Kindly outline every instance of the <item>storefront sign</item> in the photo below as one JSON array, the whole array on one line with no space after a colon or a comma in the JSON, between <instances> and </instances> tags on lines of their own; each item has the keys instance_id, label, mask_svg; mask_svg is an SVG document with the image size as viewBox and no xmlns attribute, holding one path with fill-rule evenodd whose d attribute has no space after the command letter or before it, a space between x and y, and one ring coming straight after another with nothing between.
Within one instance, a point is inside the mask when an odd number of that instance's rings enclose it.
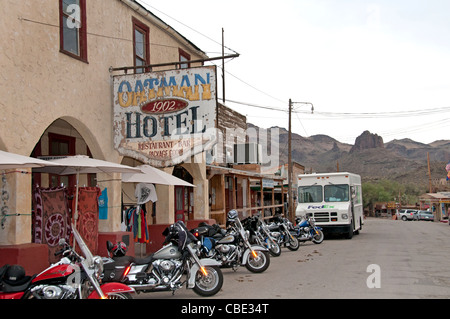
<instances>
[{"instance_id":1,"label":"storefront sign","mask_svg":"<svg viewBox=\"0 0 450 319\"><path fill-rule=\"evenodd\" d=\"M274 188L274 181L269 179L262 179L262 182L263 188Z\"/></svg>"},{"instance_id":2,"label":"storefront sign","mask_svg":"<svg viewBox=\"0 0 450 319\"><path fill-rule=\"evenodd\" d=\"M216 66L203 67L128 75L115 76L113 80L114 84L114 145L121 155L133 157L151 165L159 167L165 167L188 161L192 156L202 152L215 144L215 126L217 105L216 100Z\"/></svg>"}]
</instances>

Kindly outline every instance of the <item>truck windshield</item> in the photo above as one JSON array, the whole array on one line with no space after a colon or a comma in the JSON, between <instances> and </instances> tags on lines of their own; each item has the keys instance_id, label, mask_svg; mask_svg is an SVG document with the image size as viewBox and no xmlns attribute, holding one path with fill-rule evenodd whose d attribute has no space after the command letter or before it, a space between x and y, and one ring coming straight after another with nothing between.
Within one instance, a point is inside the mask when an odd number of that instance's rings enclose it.
<instances>
[{"instance_id":1,"label":"truck windshield","mask_svg":"<svg viewBox=\"0 0 450 319\"><path fill-rule=\"evenodd\" d=\"M323 200L322 190L322 186L318 185L315 185L311 186L303 186L299 187L299 203L313 203L322 202Z\"/></svg>"},{"instance_id":2,"label":"truck windshield","mask_svg":"<svg viewBox=\"0 0 450 319\"><path fill-rule=\"evenodd\" d=\"M349 185L345 184L341 184L339 185L328 185L324 186L325 200L325 202L340 202L349 201Z\"/></svg>"}]
</instances>

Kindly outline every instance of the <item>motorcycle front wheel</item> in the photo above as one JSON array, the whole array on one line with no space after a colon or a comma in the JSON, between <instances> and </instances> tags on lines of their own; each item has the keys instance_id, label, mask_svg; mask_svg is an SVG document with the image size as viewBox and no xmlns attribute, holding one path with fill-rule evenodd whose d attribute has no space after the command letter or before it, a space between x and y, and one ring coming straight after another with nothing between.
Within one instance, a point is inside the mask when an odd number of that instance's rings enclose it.
<instances>
[{"instance_id":1,"label":"motorcycle front wheel","mask_svg":"<svg viewBox=\"0 0 450 319\"><path fill-rule=\"evenodd\" d=\"M270 257L268 252L264 251L253 251L256 253L256 257L251 253L248 254L247 261L245 264L246 268L250 271L254 273L259 273L263 272L269 267L270 263Z\"/></svg>"},{"instance_id":2,"label":"motorcycle front wheel","mask_svg":"<svg viewBox=\"0 0 450 319\"><path fill-rule=\"evenodd\" d=\"M312 241L316 244L320 244L324 239L324 235L322 231L323 230L317 230L317 232L313 237Z\"/></svg>"},{"instance_id":3,"label":"motorcycle front wheel","mask_svg":"<svg viewBox=\"0 0 450 319\"><path fill-rule=\"evenodd\" d=\"M287 248L292 251L297 251L299 248L300 244L297 237L295 237L291 235L290 237L289 235L289 239L288 243Z\"/></svg>"},{"instance_id":4,"label":"motorcycle front wheel","mask_svg":"<svg viewBox=\"0 0 450 319\"><path fill-rule=\"evenodd\" d=\"M222 272L218 267L212 266L205 266L207 274L208 275L204 275L202 271L198 270L196 274L195 285L193 289L195 293L201 296L212 296L219 292L222 287L223 283L223 276Z\"/></svg>"},{"instance_id":5,"label":"motorcycle front wheel","mask_svg":"<svg viewBox=\"0 0 450 319\"><path fill-rule=\"evenodd\" d=\"M271 242L269 240L267 244L268 246L269 252L271 256L277 257L281 255L281 248L279 244L275 242Z\"/></svg>"}]
</instances>

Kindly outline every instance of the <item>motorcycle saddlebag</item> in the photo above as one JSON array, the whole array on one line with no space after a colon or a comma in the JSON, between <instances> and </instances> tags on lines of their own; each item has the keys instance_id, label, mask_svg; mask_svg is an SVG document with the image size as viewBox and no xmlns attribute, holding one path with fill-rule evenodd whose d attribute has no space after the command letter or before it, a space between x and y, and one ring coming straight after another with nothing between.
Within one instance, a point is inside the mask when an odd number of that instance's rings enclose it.
<instances>
[{"instance_id":1,"label":"motorcycle saddlebag","mask_svg":"<svg viewBox=\"0 0 450 319\"><path fill-rule=\"evenodd\" d=\"M104 258L104 274L102 280L104 282L118 282L122 280L122 275L124 274L125 268L129 266L133 260L132 256L125 256L123 257L117 257L113 260L109 258L108 259Z\"/></svg>"}]
</instances>

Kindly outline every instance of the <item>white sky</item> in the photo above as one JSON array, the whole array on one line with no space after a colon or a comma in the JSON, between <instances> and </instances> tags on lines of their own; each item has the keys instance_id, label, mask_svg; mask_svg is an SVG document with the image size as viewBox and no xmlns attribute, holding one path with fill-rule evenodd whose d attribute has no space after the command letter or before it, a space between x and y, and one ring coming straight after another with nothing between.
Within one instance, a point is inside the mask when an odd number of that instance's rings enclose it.
<instances>
[{"instance_id":1,"label":"white sky","mask_svg":"<svg viewBox=\"0 0 450 319\"><path fill-rule=\"evenodd\" d=\"M326 134L342 142L353 144L356 138L365 130L381 135L386 143L394 139L410 138L423 144L450 137L450 0L281 0L277 1L259 0L234 0L222 1L200 0L138 0L152 12L212 57L221 56L222 27L225 31L225 46L239 53L239 58L226 60L226 100L235 101L287 110L289 98L296 102L311 102L314 106L315 114L310 114L311 105L295 104L294 109L300 112L292 115L293 132L304 136ZM288 127L288 112L274 111L229 102L225 104L247 116L247 121L264 128L273 126ZM218 98L222 99L221 71L218 67ZM390 112L405 112L394 119ZM357 116L362 113L376 113L375 115ZM358 113L345 116L341 113ZM226 49L227 54L235 53ZM432 110L428 112L410 112Z\"/></svg>"}]
</instances>

